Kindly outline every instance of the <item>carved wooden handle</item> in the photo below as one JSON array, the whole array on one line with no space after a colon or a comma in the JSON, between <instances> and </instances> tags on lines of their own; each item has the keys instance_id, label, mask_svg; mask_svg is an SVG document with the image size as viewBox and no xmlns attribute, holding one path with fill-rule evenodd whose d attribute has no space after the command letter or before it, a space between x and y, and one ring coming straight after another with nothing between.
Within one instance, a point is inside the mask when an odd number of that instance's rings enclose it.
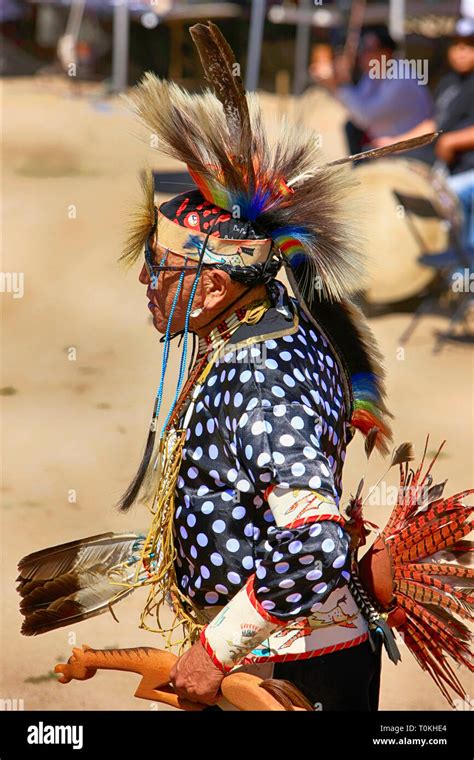
<instances>
[{"instance_id":1,"label":"carved wooden handle","mask_svg":"<svg viewBox=\"0 0 474 760\"><path fill-rule=\"evenodd\" d=\"M219 707L225 699L236 708L244 711L257 710L285 711L285 709L272 695L260 687L263 679L253 674L242 672L235 672L225 676L221 684L220 693L217 703ZM162 683L155 687L156 699L159 701L177 708L186 710L199 711L210 705L192 702L180 699L169 682L169 675L177 657L171 653L163 651L160 653L167 680L163 679Z\"/></svg>"}]
</instances>

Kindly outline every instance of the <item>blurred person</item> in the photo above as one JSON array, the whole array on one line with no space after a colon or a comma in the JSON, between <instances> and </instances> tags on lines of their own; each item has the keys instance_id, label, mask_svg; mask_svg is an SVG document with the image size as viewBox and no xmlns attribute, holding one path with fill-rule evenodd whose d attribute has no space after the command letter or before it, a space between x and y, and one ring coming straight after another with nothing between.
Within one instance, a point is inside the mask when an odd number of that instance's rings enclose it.
<instances>
[{"instance_id":1,"label":"blurred person","mask_svg":"<svg viewBox=\"0 0 474 760\"><path fill-rule=\"evenodd\" d=\"M463 242L466 247L474 248L474 21L470 18L463 18L458 21L447 51L447 59L451 70L442 77L434 93L434 110L432 116L408 130L396 136L396 140L388 133L373 140L373 144L377 147L389 145L398 140L407 140L417 136L438 130L443 132L434 144L423 149L422 159L433 165L437 160L445 166L448 173L447 183L457 195L464 210L465 222L463 233Z\"/></svg>"},{"instance_id":2,"label":"blurred person","mask_svg":"<svg viewBox=\"0 0 474 760\"><path fill-rule=\"evenodd\" d=\"M356 85L352 83L352 74L343 55L336 57L332 68L322 67L315 63L310 68L310 72L315 80L333 94L348 110L351 119L344 125L350 154L358 153L366 147L376 147L395 142L400 136L413 130L412 137L424 133L416 131L417 127L432 116L433 106L430 94L426 86L415 77L403 78L391 78L375 75L377 69L394 60L396 44L384 26L365 32L362 37L358 58L358 65L362 75Z\"/></svg>"},{"instance_id":3,"label":"blurred person","mask_svg":"<svg viewBox=\"0 0 474 760\"><path fill-rule=\"evenodd\" d=\"M451 188L457 195L463 207L465 218L463 237L464 245L474 249L474 21L470 19L463 19L458 22L455 35L448 48L448 62L452 70L443 77L438 86L435 98L435 115L436 127L444 132L436 142L434 150L437 158L445 163L450 175L447 181Z\"/></svg>"}]
</instances>

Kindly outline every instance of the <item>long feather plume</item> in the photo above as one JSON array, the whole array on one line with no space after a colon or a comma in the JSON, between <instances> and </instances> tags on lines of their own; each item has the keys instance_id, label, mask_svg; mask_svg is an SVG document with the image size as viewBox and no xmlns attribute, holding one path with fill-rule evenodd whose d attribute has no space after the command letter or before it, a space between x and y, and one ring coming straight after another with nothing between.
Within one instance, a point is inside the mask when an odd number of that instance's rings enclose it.
<instances>
[{"instance_id":1,"label":"long feather plume","mask_svg":"<svg viewBox=\"0 0 474 760\"><path fill-rule=\"evenodd\" d=\"M303 301L303 305L310 319L314 321L333 344L336 354L341 357L351 390L352 404L351 425L365 436L371 433L371 445L375 445L382 454L386 454L389 449L388 445L392 438L389 420L392 416L385 404L385 373L380 353L371 330L359 309L348 299L344 299L337 303L333 303L323 297L309 305ZM289 279L297 295L300 291L297 277L292 270L289 274Z\"/></svg>"},{"instance_id":2,"label":"long feather plume","mask_svg":"<svg viewBox=\"0 0 474 760\"><path fill-rule=\"evenodd\" d=\"M248 151L252 145L250 117L244 86L240 74L240 67L231 48L217 26L211 22L207 24L197 24L190 28L190 33L199 54L206 78L223 106L230 139L234 143L238 161L248 161L249 157Z\"/></svg>"},{"instance_id":3,"label":"long feather plume","mask_svg":"<svg viewBox=\"0 0 474 760\"><path fill-rule=\"evenodd\" d=\"M351 162L370 159L379 158L396 153L409 151L430 144L441 134L441 130L405 140L396 142L384 147L376 148L331 161L326 165L331 166L336 166Z\"/></svg>"},{"instance_id":4,"label":"long feather plume","mask_svg":"<svg viewBox=\"0 0 474 760\"><path fill-rule=\"evenodd\" d=\"M19 572L17 589L21 597L20 610L24 616L21 632L25 635L34 635L72 624L107 611L116 603L134 590L132 583L135 575L135 565L139 560L144 537L133 533L117 534L109 532L70 542L35 552L21 559L18 565Z\"/></svg>"}]
</instances>

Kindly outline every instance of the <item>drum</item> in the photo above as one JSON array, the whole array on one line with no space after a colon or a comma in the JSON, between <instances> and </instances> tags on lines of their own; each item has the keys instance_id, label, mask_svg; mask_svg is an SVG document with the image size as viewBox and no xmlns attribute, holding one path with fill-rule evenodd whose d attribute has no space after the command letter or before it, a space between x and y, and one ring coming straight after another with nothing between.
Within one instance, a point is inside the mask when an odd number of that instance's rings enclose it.
<instances>
[{"instance_id":1,"label":"drum","mask_svg":"<svg viewBox=\"0 0 474 760\"><path fill-rule=\"evenodd\" d=\"M361 183L362 196L366 202L366 210L361 221L367 259L367 286L365 297L369 303L383 305L403 301L419 294L434 278L434 270L420 264L417 260L421 253L441 253L449 247L449 227L459 228L461 217L460 205L456 196L448 187L444 179L423 163L409 159L394 158L379 160L359 166L354 170Z\"/></svg>"}]
</instances>

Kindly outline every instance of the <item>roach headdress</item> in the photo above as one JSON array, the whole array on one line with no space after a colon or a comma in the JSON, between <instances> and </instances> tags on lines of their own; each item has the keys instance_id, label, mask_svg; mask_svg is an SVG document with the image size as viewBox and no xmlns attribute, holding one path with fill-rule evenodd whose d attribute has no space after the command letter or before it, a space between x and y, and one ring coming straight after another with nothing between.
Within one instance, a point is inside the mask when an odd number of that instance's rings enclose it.
<instances>
[{"instance_id":1,"label":"roach headdress","mask_svg":"<svg viewBox=\"0 0 474 760\"><path fill-rule=\"evenodd\" d=\"M283 263L298 301L308 314L319 322L332 341L347 372L352 393L352 424L366 435L375 428L375 445L385 453L390 433L384 401L383 374L380 357L363 316L350 299L350 294L362 286L363 265L356 225L353 190L357 182L347 164L354 156L323 164L316 133L283 121L277 141L271 147L263 125L262 111L256 96L245 92L233 52L217 27L210 22L193 26L189 31L197 48L207 80L213 88L201 94L193 94L148 72L127 100L141 123L151 132L160 151L185 163L198 191L193 204L185 193L178 203L196 216L219 212L227 214L224 221L248 226L245 234L221 233L217 228L189 222L169 213L164 203L153 216L153 183L145 184L145 200L129 238L123 258L130 263L139 257L151 226L156 225L158 243L189 260L227 269L233 278L249 282L267 282ZM432 141L433 134L362 154L356 158L376 157ZM122 503L122 507L130 506L137 494L149 457L145 457L137 480Z\"/></svg>"}]
</instances>

